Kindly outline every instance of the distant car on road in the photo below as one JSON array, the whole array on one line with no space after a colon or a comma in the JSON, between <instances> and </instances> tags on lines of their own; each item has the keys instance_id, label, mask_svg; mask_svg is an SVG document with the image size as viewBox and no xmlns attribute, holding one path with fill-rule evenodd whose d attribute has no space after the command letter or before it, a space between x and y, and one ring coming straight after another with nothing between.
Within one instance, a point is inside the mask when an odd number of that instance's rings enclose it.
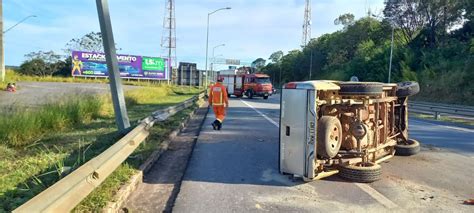
<instances>
[{"instance_id":1,"label":"distant car on road","mask_svg":"<svg viewBox=\"0 0 474 213\"><path fill-rule=\"evenodd\" d=\"M302 177L307 180L318 179L339 173L341 177L358 182L372 182L381 178L381 168L380 163L392 157L396 154L406 156L416 154L420 149L420 143L408 137L408 97L414 95L419 92L419 85L415 82L407 82L399 84L388 84L373 82L344 82L319 80L321 81L292 82L284 85L281 94L280 141L280 172Z\"/></svg>"}]
</instances>

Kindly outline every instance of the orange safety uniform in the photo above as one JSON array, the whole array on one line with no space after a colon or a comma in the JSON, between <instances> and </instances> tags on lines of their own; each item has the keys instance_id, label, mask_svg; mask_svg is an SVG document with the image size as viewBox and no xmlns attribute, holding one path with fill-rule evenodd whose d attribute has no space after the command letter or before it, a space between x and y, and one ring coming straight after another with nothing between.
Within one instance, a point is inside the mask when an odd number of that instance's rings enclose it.
<instances>
[{"instance_id":1,"label":"orange safety uniform","mask_svg":"<svg viewBox=\"0 0 474 213\"><path fill-rule=\"evenodd\" d=\"M209 100L209 105L212 106L217 120L221 122L222 123L225 118L226 113L225 111L225 107L229 106L228 101L228 95L226 87L225 87L219 82L215 83L217 84L211 86L210 88L209 97L208 102Z\"/></svg>"}]
</instances>

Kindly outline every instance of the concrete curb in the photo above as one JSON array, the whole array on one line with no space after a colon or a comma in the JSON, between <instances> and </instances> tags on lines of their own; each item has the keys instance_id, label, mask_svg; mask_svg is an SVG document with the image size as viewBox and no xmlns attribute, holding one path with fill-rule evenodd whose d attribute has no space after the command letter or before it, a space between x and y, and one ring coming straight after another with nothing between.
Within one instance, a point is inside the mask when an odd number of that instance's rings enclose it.
<instances>
[{"instance_id":1,"label":"concrete curb","mask_svg":"<svg viewBox=\"0 0 474 213\"><path fill-rule=\"evenodd\" d=\"M183 130L190 119L194 117L199 109L207 104L207 101L201 104L188 115L187 118L182 121L181 122L178 128L171 132L168 136L168 138L161 143L157 150L155 150L139 168L139 172L131 177L129 181L121 187L114 197L115 201L107 203L109 204L102 209L102 213L112 213L119 212L122 206L130 195L137 187L143 180L143 175L151 169L153 165L168 148L171 141Z\"/></svg>"}]
</instances>

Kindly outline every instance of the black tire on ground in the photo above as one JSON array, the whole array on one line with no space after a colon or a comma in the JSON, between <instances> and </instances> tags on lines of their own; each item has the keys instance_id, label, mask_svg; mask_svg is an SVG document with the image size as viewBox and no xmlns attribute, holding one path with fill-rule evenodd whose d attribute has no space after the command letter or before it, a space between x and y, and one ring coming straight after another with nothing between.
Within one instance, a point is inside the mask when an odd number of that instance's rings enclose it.
<instances>
[{"instance_id":1,"label":"black tire on ground","mask_svg":"<svg viewBox=\"0 0 474 213\"><path fill-rule=\"evenodd\" d=\"M399 97L405 97L412 96L420 92L420 87L418 83L413 81L408 81L410 82L402 82L397 84L397 88L396 95Z\"/></svg>"},{"instance_id":2,"label":"black tire on ground","mask_svg":"<svg viewBox=\"0 0 474 213\"><path fill-rule=\"evenodd\" d=\"M340 88L339 94L342 95L379 95L383 93L383 84L375 82L342 82L339 84Z\"/></svg>"},{"instance_id":3,"label":"black tire on ground","mask_svg":"<svg viewBox=\"0 0 474 213\"><path fill-rule=\"evenodd\" d=\"M270 97L268 96L264 96L263 99L268 99Z\"/></svg>"},{"instance_id":4,"label":"black tire on ground","mask_svg":"<svg viewBox=\"0 0 474 213\"><path fill-rule=\"evenodd\" d=\"M228 96L229 99L231 96L231 94L226 95Z\"/></svg>"},{"instance_id":5,"label":"black tire on ground","mask_svg":"<svg viewBox=\"0 0 474 213\"><path fill-rule=\"evenodd\" d=\"M317 154L323 157L327 158L331 158L335 157L338 153L342 143L342 127L340 122L338 118L331 116L323 116L318 120L317 133Z\"/></svg>"},{"instance_id":6,"label":"black tire on ground","mask_svg":"<svg viewBox=\"0 0 474 213\"><path fill-rule=\"evenodd\" d=\"M349 165L341 166L339 170L339 174L342 178L356 182L364 183L368 183L376 181L381 179L382 173L381 166L377 164L370 162L363 164L359 163L355 165Z\"/></svg>"},{"instance_id":7,"label":"black tire on ground","mask_svg":"<svg viewBox=\"0 0 474 213\"><path fill-rule=\"evenodd\" d=\"M395 155L402 156L409 156L414 155L420 152L420 143L417 141L413 139L409 139L404 143L399 143L396 145L395 146Z\"/></svg>"}]
</instances>

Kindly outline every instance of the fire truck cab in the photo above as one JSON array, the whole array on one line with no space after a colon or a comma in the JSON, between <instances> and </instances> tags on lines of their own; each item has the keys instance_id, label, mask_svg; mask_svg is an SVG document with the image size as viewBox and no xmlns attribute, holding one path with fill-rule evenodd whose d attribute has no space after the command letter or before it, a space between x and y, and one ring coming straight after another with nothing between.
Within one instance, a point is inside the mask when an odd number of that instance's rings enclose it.
<instances>
[{"instance_id":1,"label":"fire truck cab","mask_svg":"<svg viewBox=\"0 0 474 213\"><path fill-rule=\"evenodd\" d=\"M223 83L227 88L229 96L233 95L237 97L243 97L244 95L249 98L258 97L262 97L266 99L273 94L273 87L269 76L265 74L221 74L217 77L223 78Z\"/></svg>"}]
</instances>

